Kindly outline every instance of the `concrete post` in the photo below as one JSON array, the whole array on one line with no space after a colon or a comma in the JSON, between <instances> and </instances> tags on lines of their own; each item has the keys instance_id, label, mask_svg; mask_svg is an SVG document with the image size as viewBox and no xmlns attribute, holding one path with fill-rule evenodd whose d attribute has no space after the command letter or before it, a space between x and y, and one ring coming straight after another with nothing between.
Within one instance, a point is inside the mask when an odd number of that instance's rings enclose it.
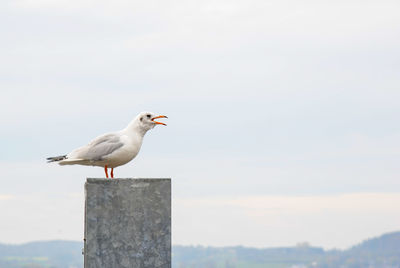
<instances>
[{"instance_id":1,"label":"concrete post","mask_svg":"<svg viewBox=\"0 0 400 268\"><path fill-rule=\"evenodd\" d=\"M171 179L100 179L88 178L85 185L85 225L84 268L171 268Z\"/></svg>"}]
</instances>

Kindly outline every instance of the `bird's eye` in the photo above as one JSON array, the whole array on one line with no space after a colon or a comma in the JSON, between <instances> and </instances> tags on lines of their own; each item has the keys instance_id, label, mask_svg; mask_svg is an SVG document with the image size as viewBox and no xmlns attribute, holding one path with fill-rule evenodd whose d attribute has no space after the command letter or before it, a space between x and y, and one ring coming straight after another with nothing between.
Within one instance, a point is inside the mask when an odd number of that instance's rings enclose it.
<instances>
[{"instance_id":1,"label":"bird's eye","mask_svg":"<svg viewBox=\"0 0 400 268\"><path fill-rule=\"evenodd\" d=\"M152 116L149 114L147 114L147 118L150 118Z\"/></svg>"},{"instance_id":2,"label":"bird's eye","mask_svg":"<svg viewBox=\"0 0 400 268\"><path fill-rule=\"evenodd\" d=\"M143 119L143 117L141 117L140 120L141 122Z\"/></svg>"}]
</instances>

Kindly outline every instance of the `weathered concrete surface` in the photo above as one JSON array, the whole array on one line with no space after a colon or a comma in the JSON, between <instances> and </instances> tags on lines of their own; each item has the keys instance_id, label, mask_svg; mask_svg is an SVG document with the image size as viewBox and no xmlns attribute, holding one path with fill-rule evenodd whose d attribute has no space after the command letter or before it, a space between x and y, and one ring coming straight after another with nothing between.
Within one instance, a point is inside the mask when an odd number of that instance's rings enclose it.
<instances>
[{"instance_id":1,"label":"weathered concrete surface","mask_svg":"<svg viewBox=\"0 0 400 268\"><path fill-rule=\"evenodd\" d=\"M158 267L167 268L171 267L171 179L98 179L88 178L85 185L85 245L84 250L85 268L154 268Z\"/></svg>"}]
</instances>

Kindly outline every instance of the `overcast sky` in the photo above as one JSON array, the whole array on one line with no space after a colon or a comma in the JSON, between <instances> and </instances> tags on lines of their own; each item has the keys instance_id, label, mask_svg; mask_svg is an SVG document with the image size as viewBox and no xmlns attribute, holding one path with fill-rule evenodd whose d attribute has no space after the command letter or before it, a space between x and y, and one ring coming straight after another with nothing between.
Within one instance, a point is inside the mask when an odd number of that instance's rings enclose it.
<instances>
[{"instance_id":1,"label":"overcast sky","mask_svg":"<svg viewBox=\"0 0 400 268\"><path fill-rule=\"evenodd\" d=\"M0 115L0 170L0 242L18 243L36 240L62 239L83 240L83 186L86 177L105 177L101 168L45 164L45 157L67 153L100 134L124 128L139 112L146 110L169 116L167 127L160 126L148 132L141 152L134 161L115 170L116 177L171 177L173 181L173 244L217 246L240 245L260 247L287 246L306 241L316 246L346 248L364 239L400 229L400 77L400 1L389 1L201 0L98 1L84 0L1 0L0 5Z\"/></svg>"}]
</instances>

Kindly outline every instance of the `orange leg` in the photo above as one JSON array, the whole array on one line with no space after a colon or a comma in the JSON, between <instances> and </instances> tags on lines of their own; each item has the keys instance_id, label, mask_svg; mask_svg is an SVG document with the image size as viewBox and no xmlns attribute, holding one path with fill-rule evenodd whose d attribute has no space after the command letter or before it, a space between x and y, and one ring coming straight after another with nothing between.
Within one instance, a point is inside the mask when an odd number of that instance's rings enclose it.
<instances>
[{"instance_id":1,"label":"orange leg","mask_svg":"<svg viewBox=\"0 0 400 268\"><path fill-rule=\"evenodd\" d=\"M105 165L104 170L105 170L106 178L109 178L108 174L107 165Z\"/></svg>"},{"instance_id":2,"label":"orange leg","mask_svg":"<svg viewBox=\"0 0 400 268\"><path fill-rule=\"evenodd\" d=\"M112 167L111 170L111 178L114 178L113 169Z\"/></svg>"}]
</instances>

